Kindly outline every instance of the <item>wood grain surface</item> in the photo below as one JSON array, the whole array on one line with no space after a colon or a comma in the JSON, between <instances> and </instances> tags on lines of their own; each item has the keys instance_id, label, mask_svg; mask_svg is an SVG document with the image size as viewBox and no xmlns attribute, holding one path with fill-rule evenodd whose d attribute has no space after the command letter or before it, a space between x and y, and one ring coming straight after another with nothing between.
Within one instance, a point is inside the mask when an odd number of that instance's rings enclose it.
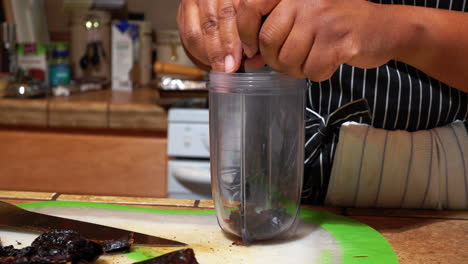
<instances>
[{"instance_id":1,"label":"wood grain surface","mask_svg":"<svg viewBox=\"0 0 468 264\"><path fill-rule=\"evenodd\" d=\"M166 139L162 138L98 135L74 135L40 132L0 131L0 189L11 190L54 192L80 194L120 195L148 197L166 197L167 193L166 180Z\"/></svg>"},{"instance_id":2,"label":"wood grain surface","mask_svg":"<svg viewBox=\"0 0 468 264\"><path fill-rule=\"evenodd\" d=\"M18 125L41 126L46 126L47 122L47 100L28 100L6 99L0 99L0 124L7 125Z\"/></svg>"},{"instance_id":3,"label":"wood grain surface","mask_svg":"<svg viewBox=\"0 0 468 264\"><path fill-rule=\"evenodd\" d=\"M109 123L109 128L116 129L129 129L155 131L166 131L168 126L165 111L160 107L156 105L121 103L110 104L108 121Z\"/></svg>"},{"instance_id":4,"label":"wood grain surface","mask_svg":"<svg viewBox=\"0 0 468 264\"><path fill-rule=\"evenodd\" d=\"M107 127L107 116L108 106L107 102L62 102L52 101L49 105L49 119L48 126L53 127L59 127L102 128Z\"/></svg>"},{"instance_id":5,"label":"wood grain surface","mask_svg":"<svg viewBox=\"0 0 468 264\"><path fill-rule=\"evenodd\" d=\"M71 128L123 130L148 131L154 131L165 132L167 129L167 113L164 108L157 104L158 98L158 93L155 89L147 88L136 89L132 92L124 92L107 90L91 91L84 93L79 93L66 97L54 97L39 99L10 99L0 98L0 125L31 127L56 128Z\"/></svg>"}]
</instances>

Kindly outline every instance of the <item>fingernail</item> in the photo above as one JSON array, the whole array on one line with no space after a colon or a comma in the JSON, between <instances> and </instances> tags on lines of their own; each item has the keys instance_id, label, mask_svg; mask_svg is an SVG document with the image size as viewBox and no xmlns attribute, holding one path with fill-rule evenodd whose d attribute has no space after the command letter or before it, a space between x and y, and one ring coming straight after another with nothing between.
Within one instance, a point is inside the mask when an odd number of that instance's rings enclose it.
<instances>
[{"instance_id":1,"label":"fingernail","mask_svg":"<svg viewBox=\"0 0 468 264\"><path fill-rule=\"evenodd\" d=\"M253 49L250 49L247 45L243 44L242 43L243 51L248 58L252 58L255 54L256 53L251 50Z\"/></svg>"},{"instance_id":2,"label":"fingernail","mask_svg":"<svg viewBox=\"0 0 468 264\"><path fill-rule=\"evenodd\" d=\"M233 72L235 69L235 63L234 59L232 55L229 55L225 57L225 63L224 61L225 68L225 72Z\"/></svg>"}]
</instances>

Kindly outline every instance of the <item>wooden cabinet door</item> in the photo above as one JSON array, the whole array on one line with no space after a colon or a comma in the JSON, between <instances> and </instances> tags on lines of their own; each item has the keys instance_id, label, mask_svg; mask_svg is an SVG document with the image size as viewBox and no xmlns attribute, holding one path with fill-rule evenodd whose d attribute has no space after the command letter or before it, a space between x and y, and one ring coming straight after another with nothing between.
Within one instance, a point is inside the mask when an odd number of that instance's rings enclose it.
<instances>
[{"instance_id":1,"label":"wooden cabinet door","mask_svg":"<svg viewBox=\"0 0 468 264\"><path fill-rule=\"evenodd\" d=\"M65 133L18 131L0 131L0 190L42 191L79 194L112 195L152 197L167 197L166 154L166 137L97 135Z\"/></svg>"}]
</instances>

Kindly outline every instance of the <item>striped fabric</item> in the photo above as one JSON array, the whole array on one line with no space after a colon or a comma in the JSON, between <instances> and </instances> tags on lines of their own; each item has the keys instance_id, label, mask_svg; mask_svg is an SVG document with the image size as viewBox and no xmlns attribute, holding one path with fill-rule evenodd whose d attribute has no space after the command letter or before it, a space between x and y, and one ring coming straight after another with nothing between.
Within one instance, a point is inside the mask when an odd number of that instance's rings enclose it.
<instances>
[{"instance_id":1,"label":"striped fabric","mask_svg":"<svg viewBox=\"0 0 468 264\"><path fill-rule=\"evenodd\" d=\"M397 61L390 61L389 63L374 69L362 69L343 64L328 81L320 82L308 82L309 86L307 97L307 112L317 114L322 117L330 115L343 105L363 98L367 99L372 119L366 120L364 116L357 119L352 118L348 121L356 121L389 130L396 130L417 131L446 125L456 120L468 120L468 95L441 82L431 77L411 66ZM304 203L322 204L325 197L338 136L336 132L324 138L319 152L312 153L316 148L306 147L305 158ZM384 4L397 4L422 6L468 12L467 0L373 0L372 2ZM306 129L306 143L319 131L311 132Z\"/></svg>"},{"instance_id":2,"label":"striped fabric","mask_svg":"<svg viewBox=\"0 0 468 264\"><path fill-rule=\"evenodd\" d=\"M458 121L445 126L432 129L409 132L402 130L389 130L374 128L368 125L352 122L348 122L342 125L339 134L341 139L338 143L326 198L326 203L330 205L352 207L409 208L444 209L455 209L460 210L468 208L468 136L466 128L462 122Z\"/></svg>"}]
</instances>

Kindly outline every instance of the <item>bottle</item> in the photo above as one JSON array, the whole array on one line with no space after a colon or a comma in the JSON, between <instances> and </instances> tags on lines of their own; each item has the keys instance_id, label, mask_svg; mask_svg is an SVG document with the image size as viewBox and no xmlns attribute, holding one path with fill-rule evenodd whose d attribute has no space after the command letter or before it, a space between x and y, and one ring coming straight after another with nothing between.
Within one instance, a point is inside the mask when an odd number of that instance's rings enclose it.
<instances>
[{"instance_id":1,"label":"bottle","mask_svg":"<svg viewBox=\"0 0 468 264\"><path fill-rule=\"evenodd\" d=\"M71 73L69 59L69 55L67 46L63 43L57 43L53 49L49 69L49 79L51 87L55 87L60 85L65 86L70 83Z\"/></svg>"},{"instance_id":2,"label":"bottle","mask_svg":"<svg viewBox=\"0 0 468 264\"><path fill-rule=\"evenodd\" d=\"M16 74L17 67L16 54L15 55L16 37L15 24L9 24L5 22L1 24L1 37L0 58L1 56L0 63L0 71L4 73Z\"/></svg>"}]
</instances>

